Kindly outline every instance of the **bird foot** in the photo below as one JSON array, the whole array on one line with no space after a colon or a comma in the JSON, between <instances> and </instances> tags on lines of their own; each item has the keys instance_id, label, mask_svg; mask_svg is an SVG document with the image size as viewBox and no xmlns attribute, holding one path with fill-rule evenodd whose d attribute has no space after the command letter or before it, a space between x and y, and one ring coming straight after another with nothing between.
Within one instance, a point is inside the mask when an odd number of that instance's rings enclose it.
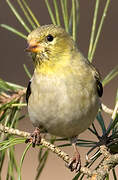
<instances>
[{"instance_id":1,"label":"bird foot","mask_svg":"<svg viewBox=\"0 0 118 180\"><path fill-rule=\"evenodd\" d=\"M41 139L40 130L37 126L32 134L31 132L31 134L30 137L26 139L25 143L32 142L32 147L35 147L36 145L40 145Z\"/></svg>"},{"instance_id":2,"label":"bird foot","mask_svg":"<svg viewBox=\"0 0 118 180\"><path fill-rule=\"evenodd\" d=\"M79 152L75 154L71 161L67 164L65 165L72 171L78 172L80 170L81 166L80 156Z\"/></svg>"}]
</instances>

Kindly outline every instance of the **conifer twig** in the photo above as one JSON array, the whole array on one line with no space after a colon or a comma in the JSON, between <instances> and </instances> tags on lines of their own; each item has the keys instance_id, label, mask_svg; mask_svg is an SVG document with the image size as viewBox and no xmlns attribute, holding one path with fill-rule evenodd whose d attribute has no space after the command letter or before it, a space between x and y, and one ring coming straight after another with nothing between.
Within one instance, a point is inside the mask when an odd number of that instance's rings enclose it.
<instances>
[{"instance_id":1,"label":"conifer twig","mask_svg":"<svg viewBox=\"0 0 118 180\"><path fill-rule=\"evenodd\" d=\"M45 146L47 148L53 152L54 153L58 155L58 157L59 157L64 160L67 164L71 161L73 160L69 157L70 156L63 151L59 149L61 148L59 148L52 144L46 141L45 139L41 138L41 145ZM6 133L13 134L11 135L16 135L21 137L28 138L30 135L30 133L18 130L19 129L10 128L1 124L0 125L0 131ZM84 174L88 175L89 177L91 176L91 172L88 168L84 167L81 167L80 171Z\"/></svg>"}]
</instances>

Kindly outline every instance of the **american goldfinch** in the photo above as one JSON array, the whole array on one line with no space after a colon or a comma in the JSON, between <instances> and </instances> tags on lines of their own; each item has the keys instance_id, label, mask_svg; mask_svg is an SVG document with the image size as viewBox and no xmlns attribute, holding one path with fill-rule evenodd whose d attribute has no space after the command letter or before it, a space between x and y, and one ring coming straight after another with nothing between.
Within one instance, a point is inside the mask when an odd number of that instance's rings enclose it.
<instances>
[{"instance_id":1,"label":"american goldfinch","mask_svg":"<svg viewBox=\"0 0 118 180\"><path fill-rule=\"evenodd\" d=\"M39 128L41 131L50 133L50 134L61 137L65 137L69 139L74 147L75 153L73 160L69 165L71 171L79 169L80 163L80 156L76 146L77 136L88 128L91 124L95 118L99 108L100 104L99 96L100 97L102 96L103 90L99 74L94 67L83 55L78 49L77 46L70 35L62 28L59 26L53 25L45 25L37 28L30 33L27 38L28 44L27 51L31 52L33 58L34 64L34 73L30 82L27 89L26 98L28 105L28 110L30 119L34 126ZM35 140L32 141L38 145L36 131L35 130Z\"/></svg>"}]
</instances>

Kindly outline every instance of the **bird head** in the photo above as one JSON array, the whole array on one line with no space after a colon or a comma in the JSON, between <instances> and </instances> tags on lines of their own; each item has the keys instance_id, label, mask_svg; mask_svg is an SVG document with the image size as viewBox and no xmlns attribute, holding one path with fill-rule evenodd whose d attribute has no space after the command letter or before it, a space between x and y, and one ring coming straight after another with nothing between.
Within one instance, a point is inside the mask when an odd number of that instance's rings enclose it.
<instances>
[{"instance_id":1,"label":"bird head","mask_svg":"<svg viewBox=\"0 0 118 180\"><path fill-rule=\"evenodd\" d=\"M67 56L70 52L71 53L75 46L75 44L71 37L64 29L59 26L50 24L51 25L47 25L41 26L37 28L30 33L27 38L28 44L28 46L26 50L34 54L35 54L34 62L42 63L47 60L55 62L56 60L59 61L63 56Z\"/></svg>"}]
</instances>

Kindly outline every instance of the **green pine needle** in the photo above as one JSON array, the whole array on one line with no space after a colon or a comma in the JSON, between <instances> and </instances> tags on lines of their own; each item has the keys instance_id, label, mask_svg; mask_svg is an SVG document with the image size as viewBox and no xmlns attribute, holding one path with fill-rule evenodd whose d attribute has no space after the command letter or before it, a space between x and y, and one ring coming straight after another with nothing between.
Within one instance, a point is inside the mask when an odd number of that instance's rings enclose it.
<instances>
[{"instance_id":1,"label":"green pine needle","mask_svg":"<svg viewBox=\"0 0 118 180\"><path fill-rule=\"evenodd\" d=\"M101 33L104 21L107 14L108 8L110 4L111 0L106 0L105 8L104 9L101 20L100 21L100 22L97 32L95 40L93 44L93 45L90 56L89 55L89 60L92 61L93 57L94 56L98 41Z\"/></svg>"},{"instance_id":2,"label":"green pine needle","mask_svg":"<svg viewBox=\"0 0 118 180\"><path fill-rule=\"evenodd\" d=\"M56 16L56 24L60 26L61 25L60 20L58 7L57 0L53 0L54 7Z\"/></svg>"},{"instance_id":3,"label":"green pine needle","mask_svg":"<svg viewBox=\"0 0 118 180\"><path fill-rule=\"evenodd\" d=\"M25 0L22 0L23 3L25 7L29 13L32 18L32 19L38 28L40 25L37 19L32 11L28 5Z\"/></svg>"},{"instance_id":4,"label":"green pine needle","mask_svg":"<svg viewBox=\"0 0 118 180\"><path fill-rule=\"evenodd\" d=\"M23 65L24 69L28 77L31 79L32 76L31 75L26 65L24 63Z\"/></svg>"},{"instance_id":5,"label":"green pine needle","mask_svg":"<svg viewBox=\"0 0 118 180\"><path fill-rule=\"evenodd\" d=\"M24 21L23 19L17 11L10 1L11 0L6 0L6 1L9 6L11 10L14 14L15 16L24 28L29 34L31 31Z\"/></svg>"},{"instance_id":6,"label":"green pine needle","mask_svg":"<svg viewBox=\"0 0 118 180\"><path fill-rule=\"evenodd\" d=\"M21 170L23 163L25 157L27 152L31 146L32 144L33 143L29 143L25 149L22 155L20 162L20 164L18 176L18 180L21 180Z\"/></svg>"},{"instance_id":7,"label":"green pine needle","mask_svg":"<svg viewBox=\"0 0 118 180\"><path fill-rule=\"evenodd\" d=\"M90 59L93 46L95 33L96 29L96 25L97 21L98 13L100 0L96 0L95 8L94 11L93 22L91 34L89 47L88 56L89 61Z\"/></svg>"},{"instance_id":8,"label":"green pine needle","mask_svg":"<svg viewBox=\"0 0 118 180\"><path fill-rule=\"evenodd\" d=\"M45 0L45 3L47 7L49 14L53 24L56 25L56 22L53 11L52 10L48 0Z\"/></svg>"},{"instance_id":9,"label":"green pine needle","mask_svg":"<svg viewBox=\"0 0 118 180\"><path fill-rule=\"evenodd\" d=\"M106 76L102 82L103 86L108 85L106 84L110 83L110 81L116 77L117 75L118 77L118 64L115 68L114 66L114 70L113 68L110 73Z\"/></svg>"},{"instance_id":10,"label":"green pine needle","mask_svg":"<svg viewBox=\"0 0 118 180\"><path fill-rule=\"evenodd\" d=\"M25 35L21 32L10 26L5 24L0 24L0 26L6 29L19 36L20 37L25 38L23 39L27 39L27 36Z\"/></svg>"},{"instance_id":11,"label":"green pine needle","mask_svg":"<svg viewBox=\"0 0 118 180\"><path fill-rule=\"evenodd\" d=\"M21 0L17 0L18 3L26 18L34 30L36 27L34 23L27 12L22 3Z\"/></svg>"}]
</instances>

